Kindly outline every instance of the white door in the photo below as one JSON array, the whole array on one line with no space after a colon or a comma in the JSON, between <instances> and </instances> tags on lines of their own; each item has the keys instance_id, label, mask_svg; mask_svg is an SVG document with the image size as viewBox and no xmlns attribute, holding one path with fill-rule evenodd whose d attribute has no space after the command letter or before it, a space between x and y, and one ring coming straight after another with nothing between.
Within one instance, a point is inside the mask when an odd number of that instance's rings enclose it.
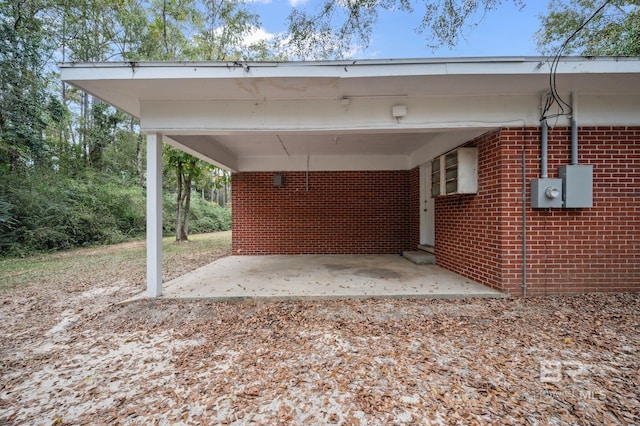
<instances>
[{"instance_id":1,"label":"white door","mask_svg":"<svg viewBox=\"0 0 640 426\"><path fill-rule=\"evenodd\" d=\"M427 162L420 166L420 244L427 246L434 246L435 242L435 207L434 200L431 196L431 162Z\"/></svg>"}]
</instances>

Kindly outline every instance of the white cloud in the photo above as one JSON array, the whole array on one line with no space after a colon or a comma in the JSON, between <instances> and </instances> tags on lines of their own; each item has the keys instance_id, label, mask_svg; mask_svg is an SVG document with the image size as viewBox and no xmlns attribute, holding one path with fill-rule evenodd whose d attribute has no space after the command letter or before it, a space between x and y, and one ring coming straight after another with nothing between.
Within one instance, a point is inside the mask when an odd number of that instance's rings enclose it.
<instances>
[{"instance_id":1,"label":"white cloud","mask_svg":"<svg viewBox=\"0 0 640 426\"><path fill-rule=\"evenodd\" d=\"M300 6L298 5L303 5L309 1L307 0L289 0L289 2L290 6L295 7Z\"/></svg>"},{"instance_id":2,"label":"white cloud","mask_svg":"<svg viewBox=\"0 0 640 426\"><path fill-rule=\"evenodd\" d=\"M270 41L274 39L276 35L268 32L262 27L254 27L246 34L245 34L240 43L242 47L247 47L254 44L258 43L261 41ZM224 31L224 27L219 27L212 31L214 36L221 37Z\"/></svg>"},{"instance_id":3,"label":"white cloud","mask_svg":"<svg viewBox=\"0 0 640 426\"><path fill-rule=\"evenodd\" d=\"M257 43L261 41L269 41L274 39L275 35L267 31L262 27L256 27L248 34L244 37L243 44L247 46Z\"/></svg>"}]
</instances>

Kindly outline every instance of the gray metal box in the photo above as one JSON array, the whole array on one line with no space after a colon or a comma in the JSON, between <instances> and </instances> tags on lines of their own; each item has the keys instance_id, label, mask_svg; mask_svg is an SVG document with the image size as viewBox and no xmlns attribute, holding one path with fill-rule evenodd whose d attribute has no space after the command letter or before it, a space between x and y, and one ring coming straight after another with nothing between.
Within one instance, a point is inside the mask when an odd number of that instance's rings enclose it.
<instances>
[{"instance_id":1,"label":"gray metal box","mask_svg":"<svg viewBox=\"0 0 640 426\"><path fill-rule=\"evenodd\" d=\"M545 178L541 179L533 179L531 182L531 204L532 208L563 208L563 198L562 194L563 184L563 179L558 179Z\"/></svg>"},{"instance_id":2,"label":"gray metal box","mask_svg":"<svg viewBox=\"0 0 640 426\"><path fill-rule=\"evenodd\" d=\"M592 165L567 165L559 168L559 177L563 179L563 191L564 207L569 208L588 208L593 207L593 169Z\"/></svg>"}]
</instances>

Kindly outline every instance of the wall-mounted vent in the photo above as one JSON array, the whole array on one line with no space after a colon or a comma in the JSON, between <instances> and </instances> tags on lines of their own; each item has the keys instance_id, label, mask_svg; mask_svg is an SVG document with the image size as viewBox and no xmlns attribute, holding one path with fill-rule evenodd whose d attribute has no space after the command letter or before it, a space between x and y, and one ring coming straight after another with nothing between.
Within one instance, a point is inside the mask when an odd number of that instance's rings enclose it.
<instances>
[{"instance_id":1,"label":"wall-mounted vent","mask_svg":"<svg viewBox=\"0 0 640 426\"><path fill-rule=\"evenodd\" d=\"M448 153L434 159L432 163L431 192L432 197L460 194L473 194L477 193L478 185L478 152L476 147L466 147L464 148L458 148Z\"/></svg>"}]
</instances>

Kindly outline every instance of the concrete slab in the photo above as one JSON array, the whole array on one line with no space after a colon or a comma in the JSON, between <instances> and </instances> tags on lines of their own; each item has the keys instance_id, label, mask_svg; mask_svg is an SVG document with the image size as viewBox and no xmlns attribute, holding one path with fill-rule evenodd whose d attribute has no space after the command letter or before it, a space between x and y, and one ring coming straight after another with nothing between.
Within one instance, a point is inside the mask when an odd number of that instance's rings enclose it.
<instances>
[{"instance_id":1,"label":"concrete slab","mask_svg":"<svg viewBox=\"0 0 640 426\"><path fill-rule=\"evenodd\" d=\"M173 299L241 300L258 298L281 299L314 299L386 297L391 298L469 298L486 297L499 298L505 295L435 265L416 265L397 255L298 255L294 256L233 256L222 258L212 263L164 284L162 299ZM133 299L146 298L145 292Z\"/></svg>"}]
</instances>

